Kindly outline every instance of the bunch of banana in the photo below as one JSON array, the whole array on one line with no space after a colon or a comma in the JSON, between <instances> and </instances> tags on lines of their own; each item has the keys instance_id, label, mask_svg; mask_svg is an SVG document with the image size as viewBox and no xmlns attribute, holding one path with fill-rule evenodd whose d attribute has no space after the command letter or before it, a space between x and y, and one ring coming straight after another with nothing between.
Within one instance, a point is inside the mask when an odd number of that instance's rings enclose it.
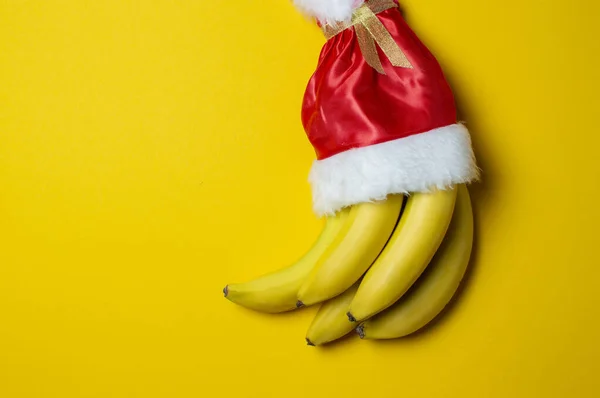
<instances>
[{"instance_id":1,"label":"bunch of banana","mask_svg":"<svg viewBox=\"0 0 600 398\"><path fill-rule=\"evenodd\" d=\"M225 296L234 303L261 312L277 313L322 303L306 335L308 345L320 345L339 339L355 329L362 339L385 339L402 337L417 331L434 319L444 308L454 295L464 275L470 258L473 239L473 218L470 198L466 185L459 185L442 190L406 195L390 195L383 201L362 203L346 208L327 218L324 229L308 252L292 265L249 282L229 285L224 289Z\"/></svg>"}]
</instances>

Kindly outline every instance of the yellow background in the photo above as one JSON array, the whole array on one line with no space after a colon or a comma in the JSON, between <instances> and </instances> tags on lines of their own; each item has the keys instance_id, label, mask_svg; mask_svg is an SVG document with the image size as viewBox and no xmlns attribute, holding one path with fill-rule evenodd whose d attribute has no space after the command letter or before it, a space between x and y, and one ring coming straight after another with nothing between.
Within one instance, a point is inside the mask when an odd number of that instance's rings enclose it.
<instances>
[{"instance_id":1,"label":"yellow background","mask_svg":"<svg viewBox=\"0 0 600 398\"><path fill-rule=\"evenodd\" d=\"M589 0L557 1L405 0L406 19L440 60L456 93L462 118L469 123L484 179L472 189L477 221L477 246L471 271L459 300L434 328L413 338L389 342L366 342L353 338L323 350L305 346L303 336L315 309L279 316L261 315L236 307L221 296L224 284L243 280L290 263L312 242L322 224L311 213L307 174L314 156L301 127L299 113L303 91L324 40L319 31L283 0L208 1L204 0L72 1L8 0L0 2L0 397L309 397L600 397L599 364L600 350L598 234L600 187L598 111L600 107L600 5Z\"/></svg>"}]
</instances>

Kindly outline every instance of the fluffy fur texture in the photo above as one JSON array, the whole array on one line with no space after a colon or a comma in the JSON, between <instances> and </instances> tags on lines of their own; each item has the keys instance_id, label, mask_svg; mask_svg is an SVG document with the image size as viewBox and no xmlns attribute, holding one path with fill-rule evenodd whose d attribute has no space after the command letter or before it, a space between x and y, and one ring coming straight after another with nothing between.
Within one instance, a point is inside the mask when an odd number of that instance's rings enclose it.
<instances>
[{"instance_id":1,"label":"fluffy fur texture","mask_svg":"<svg viewBox=\"0 0 600 398\"><path fill-rule=\"evenodd\" d=\"M454 184L467 183L478 178L479 172L472 149L469 131L461 124L454 124L423 133L396 140L367 147L353 149L322 160L316 160L310 170L309 179L312 190L314 212L320 216L331 214L342 208L358 203L384 199L389 194L419 192L427 192L434 188L443 189Z\"/></svg>"},{"instance_id":2,"label":"fluffy fur texture","mask_svg":"<svg viewBox=\"0 0 600 398\"><path fill-rule=\"evenodd\" d=\"M308 15L316 18L323 23L330 23L349 20L351 18L353 10L364 2L363 0L294 0L294 5L302 12Z\"/></svg>"}]
</instances>

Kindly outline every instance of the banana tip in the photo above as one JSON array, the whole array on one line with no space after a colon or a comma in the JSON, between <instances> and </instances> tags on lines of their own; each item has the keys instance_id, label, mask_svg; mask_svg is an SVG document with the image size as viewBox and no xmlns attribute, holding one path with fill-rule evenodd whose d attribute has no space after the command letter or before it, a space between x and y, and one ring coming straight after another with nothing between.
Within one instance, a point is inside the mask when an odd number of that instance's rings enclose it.
<instances>
[{"instance_id":1,"label":"banana tip","mask_svg":"<svg viewBox=\"0 0 600 398\"><path fill-rule=\"evenodd\" d=\"M296 307L299 308L303 307L304 305L305 304L301 301L299 299L296 303Z\"/></svg>"},{"instance_id":2,"label":"banana tip","mask_svg":"<svg viewBox=\"0 0 600 398\"><path fill-rule=\"evenodd\" d=\"M309 338L306 338L306 341L307 345L311 346L315 346L315 344L311 342Z\"/></svg>"},{"instance_id":3,"label":"banana tip","mask_svg":"<svg viewBox=\"0 0 600 398\"><path fill-rule=\"evenodd\" d=\"M362 324L355 329L356 331L356 332L361 339L363 339L365 338L365 334L364 327Z\"/></svg>"},{"instance_id":4,"label":"banana tip","mask_svg":"<svg viewBox=\"0 0 600 398\"><path fill-rule=\"evenodd\" d=\"M352 312L347 312L347 316L350 322L356 322L356 318L350 313Z\"/></svg>"},{"instance_id":5,"label":"banana tip","mask_svg":"<svg viewBox=\"0 0 600 398\"><path fill-rule=\"evenodd\" d=\"M228 295L228 285L226 285L223 289L224 298L225 297L229 296Z\"/></svg>"}]
</instances>

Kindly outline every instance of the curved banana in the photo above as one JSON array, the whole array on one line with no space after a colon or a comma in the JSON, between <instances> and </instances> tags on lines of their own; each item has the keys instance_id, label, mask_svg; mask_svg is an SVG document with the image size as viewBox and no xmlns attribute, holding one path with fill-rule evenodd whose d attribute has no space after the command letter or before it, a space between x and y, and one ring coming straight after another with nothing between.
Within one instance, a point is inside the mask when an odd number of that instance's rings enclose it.
<instances>
[{"instance_id":1,"label":"curved banana","mask_svg":"<svg viewBox=\"0 0 600 398\"><path fill-rule=\"evenodd\" d=\"M359 280L381 252L390 236L398 219L404 200L404 195L391 195L385 201L360 203L351 207L348 219L341 232L319 260L298 293L298 306L315 304L332 298L344 292Z\"/></svg>"},{"instance_id":2,"label":"curved banana","mask_svg":"<svg viewBox=\"0 0 600 398\"><path fill-rule=\"evenodd\" d=\"M334 215L326 218L325 226L311 248L295 263L285 268L267 274L245 283L227 285L223 291L226 298L237 304L260 312L275 313L288 311L296 308L297 294L302 284L320 257L333 242L342 229L350 213L349 209L343 209Z\"/></svg>"},{"instance_id":3,"label":"curved banana","mask_svg":"<svg viewBox=\"0 0 600 398\"><path fill-rule=\"evenodd\" d=\"M412 289L401 300L385 311L364 322L357 330L361 338L372 339L386 339L402 337L410 334L420 329L436 317L445 307L454 295L463 278L471 256L473 237L473 217L470 198L466 186L460 186L458 194L457 203L451 224L443 242L431 263Z\"/></svg>"},{"instance_id":4,"label":"curved banana","mask_svg":"<svg viewBox=\"0 0 600 398\"><path fill-rule=\"evenodd\" d=\"M349 306L359 286L359 281L353 285L353 286L343 293L323 303L314 318L306 334L306 341L308 345L319 346L333 341L343 337L353 330L354 326L348 320L346 315Z\"/></svg>"},{"instance_id":5,"label":"curved banana","mask_svg":"<svg viewBox=\"0 0 600 398\"><path fill-rule=\"evenodd\" d=\"M415 193L410 195L407 201L406 207L392 236L383 251L366 274L349 309L348 318L352 321L362 321L384 310L396 302L411 286L428 265L441 243L450 223L455 205L457 192L456 187L445 190L437 190L430 193Z\"/></svg>"}]
</instances>

